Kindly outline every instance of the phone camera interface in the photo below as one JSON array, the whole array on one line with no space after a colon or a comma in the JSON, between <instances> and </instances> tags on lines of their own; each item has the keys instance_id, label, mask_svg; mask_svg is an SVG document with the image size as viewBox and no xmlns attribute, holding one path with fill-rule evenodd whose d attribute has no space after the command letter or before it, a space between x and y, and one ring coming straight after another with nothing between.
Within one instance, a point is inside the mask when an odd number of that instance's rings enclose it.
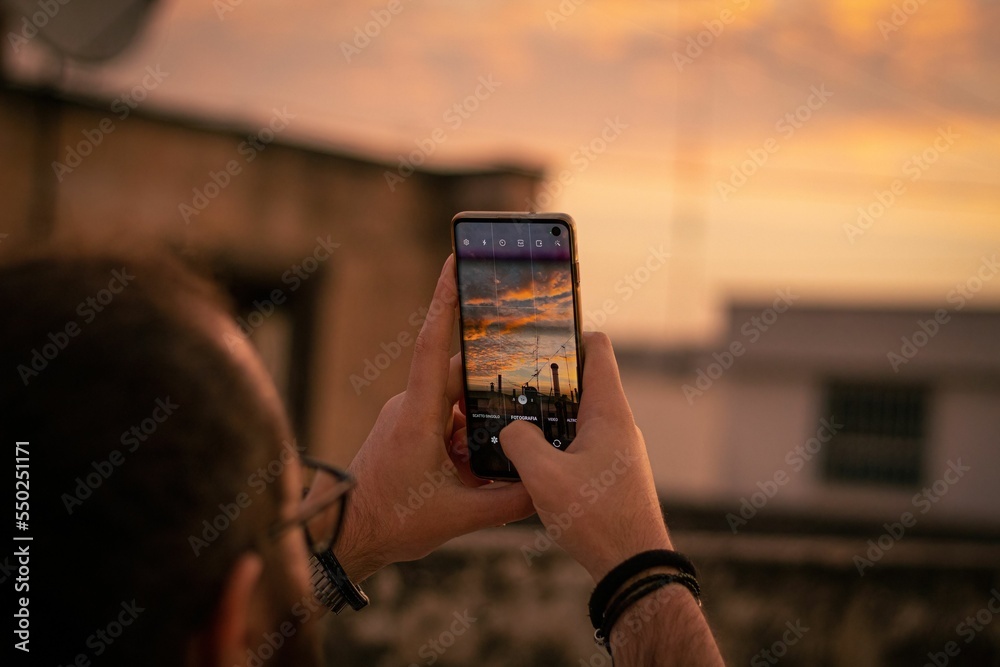
<instances>
[{"instance_id":1,"label":"phone camera interface","mask_svg":"<svg viewBox=\"0 0 1000 667\"><path fill-rule=\"evenodd\" d=\"M569 231L561 225L549 225L549 239L544 239L544 226L533 234L532 225L496 225L473 222L464 224L463 232L474 238L470 246L459 245L459 292L461 296L463 350L466 376L466 402L470 448L480 451L491 468L501 469L506 460L499 444L499 431L513 421L526 421L540 427L549 443L564 450L576 435L579 388L571 253L562 236Z\"/></svg>"}]
</instances>

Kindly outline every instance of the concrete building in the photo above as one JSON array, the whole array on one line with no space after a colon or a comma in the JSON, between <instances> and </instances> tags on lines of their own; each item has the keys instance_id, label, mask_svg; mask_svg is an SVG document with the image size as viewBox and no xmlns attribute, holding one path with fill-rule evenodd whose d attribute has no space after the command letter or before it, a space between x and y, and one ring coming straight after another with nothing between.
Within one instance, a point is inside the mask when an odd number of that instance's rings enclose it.
<instances>
[{"instance_id":1,"label":"concrete building","mask_svg":"<svg viewBox=\"0 0 1000 667\"><path fill-rule=\"evenodd\" d=\"M643 428L660 492L669 501L714 508L721 527L730 513L749 522L769 513L869 521L897 521L907 511L922 525L955 528L1000 527L1000 311L975 311L958 295L938 310L869 309L803 306L783 302L780 296L773 304L732 306L725 338L709 351L621 352L623 378L639 424Z\"/></svg>"},{"instance_id":2,"label":"concrete building","mask_svg":"<svg viewBox=\"0 0 1000 667\"><path fill-rule=\"evenodd\" d=\"M215 274L228 286L239 306L242 326L260 348L287 400L299 434L313 451L345 465L363 441L385 400L405 387L411 348L448 248L451 216L464 209L517 209L533 195L541 174L528 168L504 167L445 172L414 170L297 142L294 116L279 108L257 127L234 127L96 102L53 97L40 91L0 88L0 176L6 200L0 210L1 253L45 239L103 247L137 242L171 246L192 263Z\"/></svg>"}]
</instances>

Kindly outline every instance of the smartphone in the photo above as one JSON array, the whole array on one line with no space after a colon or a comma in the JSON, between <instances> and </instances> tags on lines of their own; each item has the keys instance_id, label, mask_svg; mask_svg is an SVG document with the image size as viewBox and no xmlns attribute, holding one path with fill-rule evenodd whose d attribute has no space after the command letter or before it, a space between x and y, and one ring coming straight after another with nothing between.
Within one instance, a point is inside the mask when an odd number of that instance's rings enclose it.
<instances>
[{"instance_id":1,"label":"smartphone","mask_svg":"<svg viewBox=\"0 0 1000 667\"><path fill-rule=\"evenodd\" d=\"M520 476L499 445L499 432L510 422L521 419L537 426L551 445L565 451L576 435L583 361L581 351L579 279L575 225L571 217L562 213L464 212L455 216L452 222L459 309L465 404L471 471L481 479L516 480Z\"/></svg>"}]
</instances>

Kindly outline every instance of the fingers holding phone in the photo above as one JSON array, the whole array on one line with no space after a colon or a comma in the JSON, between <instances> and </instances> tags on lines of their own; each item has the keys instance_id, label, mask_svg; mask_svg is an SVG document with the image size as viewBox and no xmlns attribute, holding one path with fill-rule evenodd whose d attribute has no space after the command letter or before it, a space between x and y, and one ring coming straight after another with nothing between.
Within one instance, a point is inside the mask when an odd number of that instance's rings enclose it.
<instances>
[{"instance_id":1,"label":"fingers holding phone","mask_svg":"<svg viewBox=\"0 0 1000 667\"><path fill-rule=\"evenodd\" d=\"M670 546L658 503L643 440L624 395L610 341L601 333L586 337L586 366L583 362L583 337L580 331L579 265L576 255L576 227L566 214L467 212L453 218L456 283L461 335L466 426L471 471L481 478L497 480L522 479L543 522L561 527L563 545L596 577L639 550Z\"/></svg>"},{"instance_id":2,"label":"fingers holding phone","mask_svg":"<svg viewBox=\"0 0 1000 667\"><path fill-rule=\"evenodd\" d=\"M499 430L518 420L536 426L543 438L557 449L566 449L576 436L581 384L579 276L575 244L575 225L569 215L554 213L465 212L452 219L463 364L464 395L472 472L483 479L516 480L519 474L499 445Z\"/></svg>"},{"instance_id":3,"label":"fingers holding phone","mask_svg":"<svg viewBox=\"0 0 1000 667\"><path fill-rule=\"evenodd\" d=\"M613 567L632 555L648 549L671 548L655 489L642 434L636 426L620 383L617 365L609 339L603 333L589 333L584 338L586 361L583 379L588 389L580 405L578 433L571 448L564 452L550 448L538 429L522 424L511 424L499 434L503 450L517 468L541 519L546 526L559 527L559 543L586 568L597 582Z\"/></svg>"}]
</instances>

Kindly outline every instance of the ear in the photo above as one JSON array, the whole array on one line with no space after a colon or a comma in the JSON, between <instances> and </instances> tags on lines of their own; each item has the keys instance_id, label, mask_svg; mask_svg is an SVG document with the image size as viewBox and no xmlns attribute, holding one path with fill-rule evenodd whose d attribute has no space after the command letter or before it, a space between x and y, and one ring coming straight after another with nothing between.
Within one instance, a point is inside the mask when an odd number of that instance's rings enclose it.
<instances>
[{"instance_id":1,"label":"ear","mask_svg":"<svg viewBox=\"0 0 1000 667\"><path fill-rule=\"evenodd\" d=\"M195 664L217 667L243 664L248 650L248 641L254 629L264 627L264 619L255 617L263 613L263 607L255 598L263 569L263 561L259 554L248 552L239 557L229 572L210 624L198 643L200 655Z\"/></svg>"}]
</instances>

